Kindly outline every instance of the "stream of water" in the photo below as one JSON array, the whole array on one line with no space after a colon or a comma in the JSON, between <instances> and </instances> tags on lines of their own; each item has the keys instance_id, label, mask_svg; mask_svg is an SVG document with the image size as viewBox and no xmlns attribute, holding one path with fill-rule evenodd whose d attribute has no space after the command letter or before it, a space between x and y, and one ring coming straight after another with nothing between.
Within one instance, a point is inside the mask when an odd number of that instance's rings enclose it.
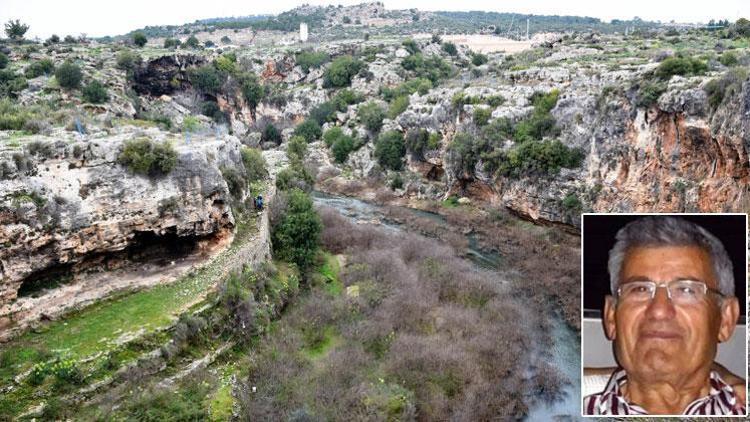
<instances>
[{"instance_id":1,"label":"stream of water","mask_svg":"<svg viewBox=\"0 0 750 422\"><path fill-rule=\"evenodd\" d=\"M556 315L549 318L553 344L550 352L551 358L550 363L557 368L568 382L563 388L563 398L552 403L540 403L530 408L526 421L575 420L583 420L580 416L581 401L580 388L580 345L574 332ZM353 198L328 194L314 191L312 196L316 205L326 206L336 209L343 215L356 221L377 224L390 231L404 231L403 227L385 216L380 206ZM501 269L502 257L495 253L486 251L480 248L474 234L467 234L468 246L464 255L476 265L484 269ZM427 218L442 224L448 224L444 218L438 214L402 207L419 217Z\"/></svg>"}]
</instances>

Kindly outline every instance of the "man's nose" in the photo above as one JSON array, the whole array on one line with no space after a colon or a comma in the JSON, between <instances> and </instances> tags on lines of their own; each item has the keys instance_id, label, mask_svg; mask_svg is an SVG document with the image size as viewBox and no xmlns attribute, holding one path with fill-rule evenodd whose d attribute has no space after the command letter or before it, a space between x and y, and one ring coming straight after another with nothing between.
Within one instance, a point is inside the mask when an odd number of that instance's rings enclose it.
<instances>
[{"instance_id":1,"label":"man's nose","mask_svg":"<svg viewBox=\"0 0 750 422\"><path fill-rule=\"evenodd\" d=\"M664 286L658 286L654 294L654 297L651 301L646 311L648 317L655 319L666 319L674 317L675 313L674 305L669 297L668 289Z\"/></svg>"}]
</instances>

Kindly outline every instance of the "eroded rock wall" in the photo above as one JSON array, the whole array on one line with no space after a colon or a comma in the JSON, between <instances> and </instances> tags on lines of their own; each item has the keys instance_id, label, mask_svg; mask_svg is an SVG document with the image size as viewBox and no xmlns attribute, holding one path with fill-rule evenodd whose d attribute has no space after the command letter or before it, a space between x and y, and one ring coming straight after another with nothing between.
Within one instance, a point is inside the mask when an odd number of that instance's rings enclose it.
<instances>
[{"instance_id":1,"label":"eroded rock wall","mask_svg":"<svg viewBox=\"0 0 750 422\"><path fill-rule=\"evenodd\" d=\"M146 234L157 236L168 234L175 239L194 242L211 238L230 237L235 222L230 207L231 197L221 169L232 168L243 173L239 141L233 137L182 140L154 129L150 131L130 132L81 140L39 137L30 142L35 146L30 154L28 142L20 148L0 151L0 157L16 165L0 184L0 291L0 317L9 317L19 289L26 278L55 267L65 267L72 271L90 269L92 258L114 254L134 245L139 236ZM168 175L151 177L134 174L116 161L124 141L146 136L154 140L171 142L177 152L177 165ZM112 265L103 261L94 261L93 265Z\"/></svg>"}]
</instances>

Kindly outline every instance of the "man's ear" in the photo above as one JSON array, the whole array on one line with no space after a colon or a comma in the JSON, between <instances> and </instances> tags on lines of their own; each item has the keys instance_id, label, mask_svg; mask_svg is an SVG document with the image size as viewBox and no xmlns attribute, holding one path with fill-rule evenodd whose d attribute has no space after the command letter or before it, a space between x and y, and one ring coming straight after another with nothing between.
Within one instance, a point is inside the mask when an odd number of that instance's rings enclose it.
<instances>
[{"instance_id":1,"label":"man's ear","mask_svg":"<svg viewBox=\"0 0 750 422\"><path fill-rule=\"evenodd\" d=\"M603 316L603 321L605 333L608 339L611 341L615 340L616 334L615 309L616 306L614 297L608 294L605 298L605 302Z\"/></svg>"},{"instance_id":2,"label":"man's ear","mask_svg":"<svg viewBox=\"0 0 750 422\"><path fill-rule=\"evenodd\" d=\"M726 342L732 335L737 323L739 314L739 305L738 300L735 296L730 298L724 298L720 306L721 320L718 336L719 342Z\"/></svg>"}]
</instances>

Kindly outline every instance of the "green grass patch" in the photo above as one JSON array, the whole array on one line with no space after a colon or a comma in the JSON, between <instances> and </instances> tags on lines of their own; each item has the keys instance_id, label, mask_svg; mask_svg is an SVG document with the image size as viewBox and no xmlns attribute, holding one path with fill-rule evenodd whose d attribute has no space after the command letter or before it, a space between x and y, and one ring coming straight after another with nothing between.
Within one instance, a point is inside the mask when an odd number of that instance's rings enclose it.
<instances>
[{"instance_id":1,"label":"green grass patch","mask_svg":"<svg viewBox=\"0 0 750 422\"><path fill-rule=\"evenodd\" d=\"M211 396L209 403L209 416L211 421L221 421L230 420L232 416L232 409L234 402L232 395L230 383L222 386Z\"/></svg>"},{"instance_id":2,"label":"green grass patch","mask_svg":"<svg viewBox=\"0 0 750 422\"><path fill-rule=\"evenodd\" d=\"M50 353L64 355L71 359L80 360L93 354L117 349L119 342L127 341L128 336L139 337L172 324L178 315L187 309L196 298L216 282L237 251L251 236L254 225L247 222L239 226L233 244L207 265L181 278L173 283L135 292L127 292L72 313L60 320L51 322L24 334L4 345L1 351L4 356L12 356L0 363L0 385L5 386L12 382L14 376L30 368L35 363L50 359Z\"/></svg>"},{"instance_id":3,"label":"green grass patch","mask_svg":"<svg viewBox=\"0 0 750 422\"><path fill-rule=\"evenodd\" d=\"M322 276L324 283L324 288L326 292L334 296L339 296L342 292L344 287L342 282L339 277L341 268L337 257L326 252L322 254L324 260L322 265L318 269L318 273Z\"/></svg>"},{"instance_id":4,"label":"green grass patch","mask_svg":"<svg viewBox=\"0 0 750 422\"><path fill-rule=\"evenodd\" d=\"M342 343L342 339L333 326L328 326L323 331L321 338L312 345L303 349L302 353L307 358L314 361L326 356L333 348Z\"/></svg>"},{"instance_id":5,"label":"green grass patch","mask_svg":"<svg viewBox=\"0 0 750 422\"><path fill-rule=\"evenodd\" d=\"M455 195L451 195L451 196L441 202L441 205L446 208L456 208L460 206L460 204L458 201L459 198Z\"/></svg>"}]
</instances>

